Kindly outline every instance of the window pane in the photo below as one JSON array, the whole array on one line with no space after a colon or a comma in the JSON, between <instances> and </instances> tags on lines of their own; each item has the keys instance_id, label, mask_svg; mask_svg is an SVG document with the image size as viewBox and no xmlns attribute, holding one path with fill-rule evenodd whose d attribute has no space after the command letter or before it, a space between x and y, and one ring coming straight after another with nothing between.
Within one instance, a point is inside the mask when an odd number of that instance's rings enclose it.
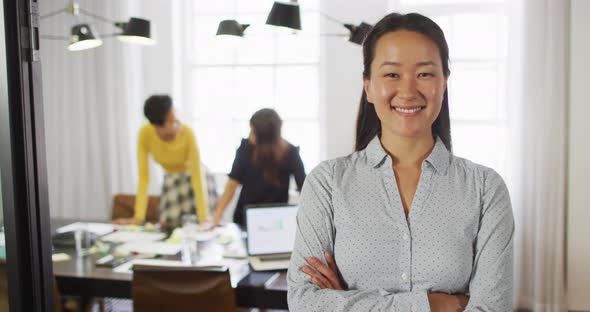
<instances>
[{"instance_id":1,"label":"window pane","mask_svg":"<svg viewBox=\"0 0 590 312\"><path fill-rule=\"evenodd\" d=\"M237 145L236 146L235 140L232 136L232 125L231 121L202 121L194 122L193 127L200 149L202 162L213 172L229 172L234 158ZM226 144L218 144L221 142L228 143Z\"/></svg>"},{"instance_id":2,"label":"window pane","mask_svg":"<svg viewBox=\"0 0 590 312\"><path fill-rule=\"evenodd\" d=\"M236 12L254 13L258 13L265 12L268 14L273 6L274 0L236 0ZM266 16L265 19L266 21Z\"/></svg>"},{"instance_id":3,"label":"window pane","mask_svg":"<svg viewBox=\"0 0 590 312\"><path fill-rule=\"evenodd\" d=\"M236 55L236 64L271 64L275 63L276 47L276 43L273 36L265 35L245 35L236 47L237 48Z\"/></svg>"},{"instance_id":4,"label":"window pane","mask_svg":"<svg viewBox=\"0 0 590 312\"><path fill-rule=\"evenodd\" d=\"M503 175L505 168L505 150L506 134L505 127L501 124L492 123L494 124L479 125L471 123L464 123L452 122L452 129L453 153L458 156L495 169L499 173Z\"/></svg>"},{"instance_id":5,"label":"window pane","mask_svg":"<svg viewBox=\"0 0 590 312\"><path fill-rule=\"evenodd\" d=\"M283 137L295 146L300 146L300 154L305 167L306 173L309 173L319 162L319 139L320 135L319 130L319 125L317 120L303 121L292 121L286 120L283 125L282 132Z\"/></svg>"},{"instance_id":6,"label":"window pane","mask_svg":"<svg viewBox=\"0 0 590 312\"><path fill-rule=\"evenodd\" d=\"M207 0L190 0L193 4L193 12L196 14L221 14L231 12L234 8L234 0L217 0L213 1Z\"/></svg>"},{"instance_id":7,"label":"window pane","mask_svg":"<svg viewBox=\"0 0 590 312\"><path fill-rule=\"evenodd\" d=\"M453 16L453 40L449 42L451 58L478 59L493 58L497 57L499 46L498 41L501 29L498 25L496 14L458 14Z\"/></svg>"},{"instance_id":8,"label":"window pane","mask_svg":"<svg viewBox=\"0 0 590 312\"><path fill-rule=\"evenodd\" d=\"M451 17L449 16L440 16L433 18L433 19L438 26L443 30L447 43L453 42L452 41L452 24Z\"/></svg>"},{"instance_id":9,"label":"window pane","mask_svg":"<svg viewBox=\"0 0 590 312\"><path fill-rule=\"evenodd\" d=\"M497 93L498 87L498 73L494 63L490 64L483 63L479 64L467 63L458 63L453 66L452 74L449 79L450 112L453 119L493 119L498 117L497 109L498 101Z\"/></svg>"},{"instance_id":10,"label":"window pane","mask_svg":"<svg viewBox=\"0 0 590 312\"><path fill-rule=\"evenodd\" d=\"M233 62L235 49L234 46L236 40L222 40L227 38L220 38L216 37L217 29L220 21L227 18L227 16L197 16L194 21L194 31L188 35L187 39L192 41L192 47L189 53L188 58L194 62L204 64L230 64ZM236 37L235 39L241 39Z\"/></svg>"},{"instance_id":11,"label":"window pane","mask_svg":"<svg viewBox=\"0 0 590 312\"><path fill-rule=\"evenodd\" d=\"M249 24L248 28L244 32L244 40L252 36L256 35L273 36L273 29L277 27L265 24L267 17L267 13L258 13L258 14L239 12L236 17L236 20L242 24Z\"/></svg>"},{"instance_id":12,"label":"window pane","mask_svg":"<svg viewBox=\"0 0 590 312\"><path fill-rule=\"evenodd\" d=\"M248 120L254 112L261 108L275 106L274 99L274 67L237 67L235 70L235 95L232 101L233 118L238 119Z\"/></svg>"},{"instance_id":13,"label":"window pane","mask_svg":"<svg viewBox=\"0 0 590 312\"><path fill-rule=\"evenodd\" d=\"M409 6L414 5L435 5L456 4L462 4L485 3L502 3L507 0L400 0L401 4Z\"/></svg>"},{"instance_id":14,"label":"window pane","mask_svg":"<svg viewBox=\"0 0 590 312\"><path fill-rule=\"evenodd\" d=\"M285 66L277 68L277 76L276 80L277 86L277 110L283 119L296 118L317 118L318 114L319 100L319 91L318 70L316 66Z\"/></svg>"},{"instance_id":15,"label":"window pane","mask_svg":"<svg viewBox=\"0 0 590 312\"><path fill-rule=\"evenodd\" d=\"M233 93L233 69L229 67L210 67L206 68L200 67L193 69L191 90L192 92L192 102L183 105L191 114L194 118L203 119L209 118L215 120L221 118L230 119L233 111L234 100Z\"/></svg>"}]
</instances>

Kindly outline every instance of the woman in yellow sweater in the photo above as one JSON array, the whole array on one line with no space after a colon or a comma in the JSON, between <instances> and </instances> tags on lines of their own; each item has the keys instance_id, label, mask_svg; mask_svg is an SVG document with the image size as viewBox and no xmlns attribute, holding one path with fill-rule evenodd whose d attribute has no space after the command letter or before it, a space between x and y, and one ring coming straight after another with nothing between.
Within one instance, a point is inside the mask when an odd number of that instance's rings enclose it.
<instances>
[{"instance_id":1,"label":"woman in yellow sweater","mask_svg":"<svg viewBox=\"0 0 590 312\"><path fill-rule=\"evenodd\" d=\"M159 204L160 220L168 231L180 225L180 221L183 215L196 213L200 223L208 219L208 204L206 180L202 174L199 150L193 131L189 126L181 124L176 117L172 104L172 99L167 95L152 95L145 101L144 113L149 122L140 129L137 149L139 180L135 204L135 213L133 218L116 220L115 222L123 224L140 223L145 220L147 205L149 177L148 155L151 154L154 160L162 166L165 171L165 175Z\"/></svg>"}]
</instances>

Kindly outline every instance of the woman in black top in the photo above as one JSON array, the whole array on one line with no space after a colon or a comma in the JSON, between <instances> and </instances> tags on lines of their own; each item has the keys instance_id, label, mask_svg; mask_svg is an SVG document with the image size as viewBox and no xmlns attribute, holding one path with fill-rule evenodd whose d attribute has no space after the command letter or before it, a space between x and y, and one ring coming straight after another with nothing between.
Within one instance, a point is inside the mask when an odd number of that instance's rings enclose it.
<instances>
[{"instance_id":1,"label":"woman in black top","mask_svg":"<svg viewBox=\"0 0 590 312\"><path fill-rule=\"evenodd\" d=\"M248 139L243 139L237 151L225 190L218 203L213 221L218 226L224 211L235 192L237 186L241 184L242 188L233 218L235 223L244 226L245 222L244 206L254 204L277 203L288 203L290 175L294 175L298 191L301 190L305 177L305 170L299 154L299 149L288 142L281 137L281 131L282 121L276 111L269 109L261 109L250 118L250 134Z\"/></svg>"}]
</instances>

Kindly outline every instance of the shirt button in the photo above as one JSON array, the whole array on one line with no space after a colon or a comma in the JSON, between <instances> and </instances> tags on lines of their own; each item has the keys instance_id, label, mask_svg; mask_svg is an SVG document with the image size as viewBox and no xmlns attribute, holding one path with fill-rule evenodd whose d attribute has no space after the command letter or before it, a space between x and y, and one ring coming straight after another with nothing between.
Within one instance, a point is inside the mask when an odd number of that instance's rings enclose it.
<instances>
[{"instance_id":1,"label":"shirt button","mask_svg":"<svg viewBox=\"0 0 590 312\"><path fill-rule=\"evenodd\" d=\"M401 274L401 276L402 280L406 280L407 278L407 276L405 272Z\"/></svg>"},{"instance_id":2,"label":"shirt button","mask_svg":"<svg viewBox=\"0 0 590 312\"><path fill-rule=\"evenodd\" d=\"M408 240L408 235L404 233L403 236L403 240L406 241Z\"/></svg>"}]
</instances>

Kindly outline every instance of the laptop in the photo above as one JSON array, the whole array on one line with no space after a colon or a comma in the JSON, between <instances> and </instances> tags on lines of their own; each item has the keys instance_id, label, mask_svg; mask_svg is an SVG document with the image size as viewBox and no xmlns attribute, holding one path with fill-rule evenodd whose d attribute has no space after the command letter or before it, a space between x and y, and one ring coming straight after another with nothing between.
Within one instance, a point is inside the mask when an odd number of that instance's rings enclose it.
<instances>
[{"instance_id":1,"label":"laptop","mask_svg":"<svg viewBox=\"0 0 590 312\"><path fill-rule=\"evenodd\" d=\"M247 250L251 267L255 271L287 270L289 262L294 243L296 230L296 216L298 206L285 204L274 204L272 205L266 205L246 206L246 213Z\"/></svg>"}]
</instances>

